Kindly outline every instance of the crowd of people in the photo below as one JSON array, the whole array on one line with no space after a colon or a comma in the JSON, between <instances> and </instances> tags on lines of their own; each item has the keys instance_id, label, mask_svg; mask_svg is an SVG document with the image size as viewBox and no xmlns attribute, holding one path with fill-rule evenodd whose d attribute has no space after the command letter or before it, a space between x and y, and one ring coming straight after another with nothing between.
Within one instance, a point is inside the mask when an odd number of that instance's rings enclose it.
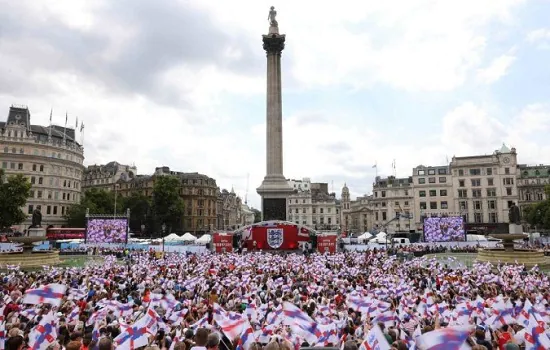
<instances>
[{"instance_id":1,"label":"crowd of people","mask_svg":"<svg viewBox=\"0 0 550 350\"><path fill-rule=\"evenodd\" d=\"M273 254L257 252L245 254L167 254L161 258L149 252L128 252L121 260L111 255L80 268L44 267L43 271L22 271L12 266L1 275L0 298L0 349L158 349L213 350L217 349L272 350L290 350L302 347L333 347L346 350L369 349L549 349L550 343L548 336L550 289L549 278L537 268L528 269L518 265L492 266L488 264L476 264L470 269L459 264L423 257L404 262L382 251L336 253L331 255Z\"/></svg>"}]
</instances>

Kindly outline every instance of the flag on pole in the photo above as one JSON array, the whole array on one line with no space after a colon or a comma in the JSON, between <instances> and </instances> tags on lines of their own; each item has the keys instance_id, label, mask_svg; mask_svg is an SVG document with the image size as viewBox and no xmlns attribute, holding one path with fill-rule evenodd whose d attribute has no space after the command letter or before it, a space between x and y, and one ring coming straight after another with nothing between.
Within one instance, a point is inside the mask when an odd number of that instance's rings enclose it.
<instances>
[{"instance_id":1,"label":"flag on pole","mask_svg":"<svg viewBox=\"0 0 550 350\"><path fill-rule=\"evenodd\" d=\"M84 129L84 124L82 121L80 128L80 132L82 132Z\"/></svg>"},{"instance_id":2,"label":"flag on pole","mask_svg":"<svg viewBox=\"0 0 550 350\"><path fill-rule=\"evenodd\" d=\"M50 120L50 126L52 123L53 109L54 108L51 108L50 117L49 122Z\"/></svg>"},{"instance_id":3,"label":"flag on pole","mask_svg":"<svg viewBox=\"0 0 550 350\"><path fill-rule=\"evenodd\" d=\"M78 117L76 117L75 131L76 130L78 130Z\"/></svg>"},{"instance_id":4,"label":"flag on pole","mask_svg":"<svg viewBox=\"0 0 550 350\"><path fill-rule=\"evenodd\" d=\"M66 116L65 125L66 126L68 122L68 112L66 112Z\"/></svg>"},{"instance_id":5,"label":"flag on pole","mask_svg":"<svg viewBox=\"0 0 550 350\"><path fill-rule=\"evenodd\" d=\"M377 164L376 163L371 167L373 168L377 168Z\"/></svg>"}]
</instances>

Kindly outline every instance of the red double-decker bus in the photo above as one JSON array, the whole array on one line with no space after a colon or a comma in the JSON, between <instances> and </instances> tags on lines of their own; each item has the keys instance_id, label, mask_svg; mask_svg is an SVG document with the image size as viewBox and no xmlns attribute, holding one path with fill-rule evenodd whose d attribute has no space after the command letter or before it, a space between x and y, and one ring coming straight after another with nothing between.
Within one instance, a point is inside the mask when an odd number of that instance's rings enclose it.
<instances>
[{"instance_id":1,"label":"red double-decker bus","mask_svg":"<svg viewBox=\"0 0 550 350\"><path fill-rule=\"evenodd\" d=\"M57 228L53 227L47 229L46 236L48 240L72 239L85 239L86 228Z\"/></svg>"}]
</instances>

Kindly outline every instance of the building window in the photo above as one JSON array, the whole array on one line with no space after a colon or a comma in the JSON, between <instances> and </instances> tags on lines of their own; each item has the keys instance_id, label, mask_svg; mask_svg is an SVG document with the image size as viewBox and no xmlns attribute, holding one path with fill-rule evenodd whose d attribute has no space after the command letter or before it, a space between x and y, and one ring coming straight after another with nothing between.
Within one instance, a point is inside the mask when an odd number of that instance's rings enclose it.
<instances>
[{"instance_id":1,"label":"building window","mask_svg":"<svg viewBox=\"0 0 550 350\"><path fill-rule=\"evenodd\" d=\"M375 212L375 220L378 221L379 219L379 213L377 212ZM346 216L346 220L347 222L347 218Z\"/></svg>"},{"instance_id":2,"label":"building window","mask_svg":"<svg viewBox=\"0 0 550 350\"><path fill-rule=\"evenodd\" d=\"M306 200L304 198L302 202L304 205L306 202Z\"/></svg>"},{"instance_id":3,"label":"building window","mask_svg":"<svg viewBox=\"0 0 550 350\"><path fill-rule=\"evenodd\" d=\"M41 184L39 185L43 184L43 179L44 178L40 177L38 179L38 184Z\"/></svg>"},{"instance_id":4,"label":"building window","mask_svg":"<svg viewBox=\"0 0 550 350\"><path fill-rule=\"evenodd\" d=\"M405 190L404 193L405 196L409 196L408 190Z\"/></svg>"},{"instance_id":5,"label":"building window","mask_svg":"<svg viewBox=\"0 0 550 350\"><path fill-rule=\"evenodd\" d=\"M419 178L418 181L419 184L425 184L425 178Z\"/></svg>"},{"instance_id":6,"label":"building window","mask_svg":"<svg viewBox=\"0 0 550 350\"><path fill-rule=\"evenodd\" d=\"M381 191L381 197L384 197L382 198L386 197L386 191Z\"/></svg>"},{"instance_id":7,"label":"building window","mask_svg":"<svg viewBox=\"0 0 550 350\"><path fill-rule=\"evenodd\" d=\"M9 148L8 147L4 147L4 153L8 153L9 152Z\"/></svg>"},{"instance_id":8,"label":"building window","mask_svg":"<svg viewBox=\"0 0 550 350\"><path fill-rule=\"evenodd\" d=\"M487 191L487 197L496 197L496 189L494 188L488 188Z\"/></svg>"},{"instance_id":9,"label":"building window","mask_svg":"<svg viewBox=\"0 0 550 350\"><path fill-rule=\"evenodd\" d=\"M446 183L446 177L439 177L439 183Z\"/></svg>"},{"instance_id":10,"label":"building window","mask_svg":"<svg viewBox=\"0 0 550 350\"><path fill-rule=\"evenodd\" d=\"M33 205L29 205L28 208L28 214L33 214L34 209Z\"/></svg>"},{"instance_id":11,"label":"building window","mask_svg":"<svg viewBox=\"0 0 550 350\"><path fill-rule=\"evenodd\" d=\"M442 201L441 204L441 209L448 209L448 205L447 201Z\"/></svg>"},{"instance_id":12,"label":"building window","mask_svg":"<svg viewBox=\"0 0 550 350\"><path fill-rule=\"evenodd\" d=\"M378 192L375 191L374 194L375 198L379 197L378 196Z\"/></svg>"},{"instance_id":13,"label":"building window","mask_svg":"<svg viewBox=\"0 0 550 350\"><path fill-rule=\"evenodd\" d=\"M53 206L53 215L57 215L57 206Z\"/></svg>"},{"instance_id":14,"label":"building window","mask_svg":"<svg viewBox=\"0 0 550 350\"><path fill-rule=\"evenodd\" d=\"M494 186L494 182L493 178L488 178L487 181L487 185L490 186Z\"/></svg>"},{"instance_id":15,"label":"building window","mask_svg":"<svg viewBox=\"0 0 550 350\"><path fill-rule=\"evenodd\" d=\"M459 187L465 187L465 181L463 180L459 180Z\"/></svg>"},{"instance_id":16,"label":"building window","mask_svg":"<svg viewBox=\"0 0 550 350\"><path fill-rule=\"evenodd\" d=\"M481 190L479 189L474 189L476 190L472 190L472 197L476 198L480 198L482 197Z\"/></svg>"},{"instance_id":17,"label":"building window","mask_svg":"<svg viewBox=\"0 0 550 350\"><path fill-rule=\"evenodd\" d=\"M459 205L460 210L467 210L468 208L468 202L466 201L461 201L460 200Z\"/></svg>"},{"instance_id":18,"label":"building window","mask_svg":"<svg viewBox=\"0 0 550 350\"><path fill-rule=\"evenodd\" d=\"M395 202L394 203L395 206L399 206L399 202L397 201Z\"/></svg>"},{"instance_id":19,"label":"building window","mask_svg":"<svg viewBox=\"0 0 550 350\"><path fill-rule=\"evenodd\" d=\"M10 169L15 169L16 164L12 162L10 164Z\"/></svg>"},{"instance_id":20,"label":"building window","mask_svg":"<svg viewBox=\"0 0 550 350\"><path fill-rule=\"evenodd\" d=\"M476 212L475 214L474 212L474 222L477 223L482 223L482 213L480 213Z\"/></svg>"},{"instance_id":21,"label":"building window","mask_svg":"<svg viewBox=\"0 0 550 350\"><path fill-rule=\"evenodd\" d=\"M429 193L430 197L438 196L437 195L437 191L435 190L430 190Z\"/></svg>"},{"instance_id":22,"label":"building window","mask_svg":"<svg viewBox=\"0 0 550 350\"><path fill-rule=\"evenodd\" d=\"M464 170L463 169L459 169L458 171L458 175L460 176L464 176Z\"/></svg>"},{"instance_id":23,"label":"building window","mask_svg":"<svg viewBox=\"0 0 550 350\"><path fill-rule=\"evenodd\" d=\"M458 197L461 198L467 198L467 190L458 190Z\"/></svg>"},{"instance_id":24,"label":"building window","mask_svg":"<svg viewBox=\"0 0 550 350\"><path fill-rule=\"evenodd\" d=\"M510 168L505 168L505 174L508 175L510 174Z\"/></svg>"},{"instance_id":25,"label":"building window","mask_svg":"<svg viewBox=\"0 0 550 350\"><path fill-rule=\"evenodd\" d=\"M492 223L497 223L497 213L491 212L493 213L489 213L489 222Z\"/></svg>"},{"instance_id":26,"label":"building window","mask_svg":"<svg viewBox=\"0 0 550 350\"><path fill-rule=\"evenodd\" d=\"M419 191L419 197L426 197L426 191Z\"/></svg>"},{"instance_id":27,"label":"building window","mask_svg":"<svg viewBox=\"0 0 550 350\"><path fill-rule=\"evenodd\" d=\"M488 203L488 209L491 210L495 210L497 209L496 205L496 201L494 200L489 200Z\"/></svg>"},{"instance_id":28,"label":"building window","mask_svg":"<svg viewBox=\"0 0 550 350\"><path fill-rule=\"evenodd\" d=\"M7 169L8 165L6 164L9 164L5 161L3 162L2 163L2 167L3 169Z\"/></svg>"},{"instance_id":29,"label":"building window","mask_svg":"<svg viewBox=\"0 0 550 350\"><path fill-rule=\"evenodd\" d=\"M385 221L387 220L387 213L386 212L382 212L382 220Z\"/></svg>"},{"instance_id":30,"label":"building window","mask_svg":"<svg viewBox=\"0 0 550 350\"><path fill-rule=\"evenodd\" d=\"M475 169L471 169L469 170L469 174L472 176L476 176L481 175L481 169L477 168Z\"/></svg>"},{"instance_id":31,"label":"building window","mask_svg":"<svg viewBox=\"0 0 550 350\"><path fill-rule=\"evenodd\" d=\"M303 211L302 211L304 215L306 212L306 208L303 208Z\"/></svg>"},{"instance_id":32,"label":"building window","mask_svg":"<svg viewBox=\"0 0 550 350\"><path fill-rule=\"evenodd\" d=\"M382 207L386 207L386 202L382 202L381 205Z\"/></svg>"},{"instance_id":33,"label":"building window","mask_svg":"<svg viewBox=\"0 0 550 350\"><path fill-rule=\"evenodd\" d=\"M36 180L34 176L32 176L31 179L31 184L35 184L36 182Z\"/></svg>"},{"instance_id":34,"label":"building window","mask_svg":"<svg viewBox=\"0 0 550 350\"><path fill-rule=\"evenodd\" d=\"M32 169L32 171L36 171L37 169L37 165L35 164L33 164Z\"/></svg>"},{"instance_id":35,"label":"building window","mask_svg":"<svg viewBox=\"0 0 550 350\"><path fill-rule=\"evenodd\" d=\"M437 209L437 202L430 202L430 209L435 210L433 209Z\"/></svg>"},{"instance_id":36,"label":"building window","mask_svg":"<svg viewBox=\"0 0 550 350\"><path fill-rule=\"evenodd\" d=\"M12 153L17 153L15 146L13 149L12 147Z\"/></svg>"},{"instance_id":37,"label":"building window","mask_svg":"<svg viewBox=\"0 0 550 350\"><path fill-rule=\"evenodd\" d=\"M441 169L438 169L438 174L441 175L446 175L447 173L446 169L447 170L448 169L443 168L439 168Z\"/></svg>"},{"instance_id":38,"label":"building window","mask_svg":"<svg viewBox=\"0 0 550 350\"><path fill-rule=\"evenodd\" d=\"M18 170L23 170L23 163L19 163L18 166Z\"/></svg>"},{"instance_id":39,"label":"building window","mask_svg":"<svg viewBox=\"0 0 550 350\"><path fill-rule=\"evenodd\" d=\"M418 170L417 174L420 176L424 176L425 174L425 170Z\"/></svg>"},{"instance_id":40,"label":"building window","mask_svg":"<svg viewBox=\"0 0 550 350\"><path fill-rule=\"evenodd\" d=\"M315 214L316 214L316 208L312 208L312 213Z\"/></svg>"},{"instance_id":41,"label":"building window","mask_svg":"<svg viewBox=\"0 0 550 350\"><path fill-rule=\"evenodd\" d=\"M440 190L440 196L447 196L447 190Z\"/></svg>"},{"instance_id":42,"label":"building window","mask_svg":"<svg viewBox=\"0 0 550 350\"><path fill-rule=\"evenodd\" d=\"M430 177L429 179L429 183L436 183L436 178L434 177Z\"/></svg>"},{"instance_id":43,"label":"building window","mask_svg":"<svg viewBox=\"0 0 550 350\"><path fill-rule=\"evenodd\" d=\"M29 194L29 198L34 198L35 197L34 193L35 194L34 190L30 190Z\"/></svg>"},{"instance_id":44,"label":"building window","mask_svg":"<svg viewBox=\"0 0 550 350\"><path fill-rule=\"evenodd\" d=\"M435 175L435 169L429 169L428 171L428 175Z\"/></svg>"},{"instance_id":45,"label":"building window","mask_svg":"<svg viewBox=\"0 0 550 350\"><path fill-rule=\"evenodd\" d=\"M486 171L486 175L490 175L488 176L492 175L492 168L487 168Z\"/></svg>"},{"instance_id":46,"label":"building window","mask_svg":"<svg viewBox=\"0 0 550 350\"><path fill-rule=\"evenodd\" d=\"M40 165L39 171L42 172L44 171L44 165Z\"/></svg>"},{"instance_id":47,"label":"building window","mask_svg":"<svg viewBox=\"0 0 550 350\"><path fill-rule=\"evenodd\" d=\"M425 210L427 209L426 202L420 202L419 204L420 206L420 210Z\"/></svg>"},{"instance_id":48,"label":"building window","mask_svg":"<svg viewBox=\"0 0 550 350\"><path fill-rule=\"evenodd\" d=\"M513 178L504 178L503 180L503 184L506 185L513 185L514 183Z\"/></svg>"},{"instance_id":49,"label":"building window","mask_svg":"<svg viewBox=\"0 0 550 350\"><path fill-rule=\"evenodd\" d=\"M471 179L471 186L473 187L477 187L481 186L481 180L479 179Z\"/></svg>"},{"instance_id":50,"label":"building window","mask_svg":"<svg viewBox=\"0 0 550 350\"><path fill-rule=\"evenodd\" d=\"M510 208L511 208L514 203L513 201L507 201L508 210Z\"/></svg>"},{"instance_id":51,"label":"building window","mask_svg":"<svg viewBox=\"0 0 550 350\"><path fill-rule=\"evenodd\" d=\"M506 192L507 196L511 196L512 194L512 188L510 187L506 187Z\"/></svg>"},{"instance_id":52,"label":"building window","mask_svg":"<svg viewBox=\"0 0 550 350\"><path fill-rule=\"evenodd\" d=\"M482 210L482 205L481 201L474 201L474 210Z\"/></svg>"},{"instance_id":53,"label":"building window","mask_svg":"<svg viewBox=\"0 0 550 350\"><path fill-rule=\"evenodd\" d=\"M46 209L46 214L49 215L51 214L51 206L48 205Z\"/></svg>"},{"instance_id":54,"label":"building window","mask_svg":"<svg viewBox=\"0 0 550 350\"><path fill-rule=\"evenodd\" d=\"M408 200L407 202L406 200L404 203L405 206L408 206L409 204Z\"/></svg>"},{"instance_id":55,"label":"building window","mask_svg":"<svg viewBox=\"0 0 550 350\"><path fill-rule=\"evenodd\" d=\"M544 200L544 197L543 193L539 192L535 195L537 195L537 200L540 201Z\"/></svg>"},{"instance_id":56,"label":"building window","mask_svg":"<svg viewBox=\"0 0 550 350\"><path fill-rule=\"evenodd\" d=\"M323 214L324 212L324 208L320 208L320 214Z\"/></svg>"}]
</instances>

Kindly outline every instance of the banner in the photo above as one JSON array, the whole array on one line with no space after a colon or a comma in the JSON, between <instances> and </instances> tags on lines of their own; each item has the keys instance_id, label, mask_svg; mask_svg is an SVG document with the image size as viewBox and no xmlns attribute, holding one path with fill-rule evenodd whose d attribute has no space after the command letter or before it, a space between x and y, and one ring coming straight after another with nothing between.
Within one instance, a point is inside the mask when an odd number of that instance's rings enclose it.
<instances>
[{"instance_id":1,"label":"banner","mask_svg":"<svg viewBox=\"0 0 550 350\"><path fill-rule=\"evenodd\" d=\"M213 238L212 242L215 250L218 253L229 252L233 251L233 236L231 235L223 235L216 233L214 233L212 238Z\"/></svg>"},{"instance_id":2,"label":"banner","mask_svg":"<svg viewBox=\"0 0 550 350\"><path fill-rule=\"evenodd\" d=\"M317 236L317 247L319 252L322 253L328 253L332 254L336 253L336 248L337 236L335 235L327 235L325 236Z\"/></svg>"}]
</instances>

